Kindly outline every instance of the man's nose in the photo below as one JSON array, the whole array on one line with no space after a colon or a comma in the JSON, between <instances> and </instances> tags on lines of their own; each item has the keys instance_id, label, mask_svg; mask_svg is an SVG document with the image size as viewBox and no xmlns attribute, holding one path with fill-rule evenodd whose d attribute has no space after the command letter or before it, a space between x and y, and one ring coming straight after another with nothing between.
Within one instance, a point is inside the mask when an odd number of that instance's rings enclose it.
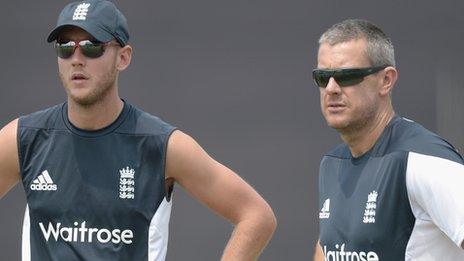
<instances>
[{"instance_id":1,"label":"man's nose","mask_svg":"<svg viewBox=\"0 0 464 261\"><path fill-rule=\"evenodd\" d=\"M81 66L85 64L86 58L82 53L79 47L76 47L73 54L70 58L73 66Z\"/></svg>"},{"instance_id":2,"label":"man's nose","mask_svg":"<svg viewBox=\"0 0 464 261\"><path fill-rule=\"evenodd\" d=\"M325 86L325 91L329 94L337 94L341 93L341 88L339 84L337 83L333 77L331 77L326 87Z\"/></svg>"}]
</instances>

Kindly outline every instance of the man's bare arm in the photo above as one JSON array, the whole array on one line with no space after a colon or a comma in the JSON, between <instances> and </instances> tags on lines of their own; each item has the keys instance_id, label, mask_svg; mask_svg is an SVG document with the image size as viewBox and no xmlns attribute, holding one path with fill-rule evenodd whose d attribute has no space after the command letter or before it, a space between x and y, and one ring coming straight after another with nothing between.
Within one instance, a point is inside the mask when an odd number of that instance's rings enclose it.
<instances>
[{"instance_id":1,"label":"man's bare arm","mask_svg":"<svg viewBox=\"0 0 464 261\"><path fill-rule=\"evenodd\" d=\"M0 199L20 180L19 167L18 153L17 144L17 125L18 121L17 119L8 124L4 128L0 130Z\"/></svg>"},{"instance_id":2,"label":"man's bare arm","mask_svg":"<svg viewBox=\"0 0 464 261\"><path fill-rule=\"evenodd\" d=\"M179 131L175 131L171 136L168 144L166 170L166 178L173 178L193 196L212 210L235 224L235 228L223 253L222 260L238 260L243 261L256 260L270 239L276 227L276 221L273 211L263 198L250 186L231 170L214 160L189 136Z\"/></svg>"},{"instance_id":3,"label":"man's bare arm","mask_svg":"<svg viewBox=\"0 0 464 261\"><path fill-rule=\"evenodd\" d=\"M325 260L323 251L320 245L320 241L318 241L315 247L315 250L314 261L323 261Z\"/></svg>"}]
</instances>

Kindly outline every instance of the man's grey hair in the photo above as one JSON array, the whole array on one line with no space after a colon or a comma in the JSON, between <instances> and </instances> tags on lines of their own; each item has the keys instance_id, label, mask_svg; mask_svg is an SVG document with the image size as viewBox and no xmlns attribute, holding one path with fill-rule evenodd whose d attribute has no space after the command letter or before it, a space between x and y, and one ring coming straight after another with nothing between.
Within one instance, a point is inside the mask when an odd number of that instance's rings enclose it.
<instances>
[{"instance_id":1,"label":"man's grey hair","mask_svg":"<svg viewBox=\"0 0 464 261\"><path fill-rule=\"evenodd\" d=\"M368 59L370 60L372 66L388 65L395 66L394 49L392 42L380 28L368 21L359 19L348 19L334 25L325 32L322 35L319 40L319 44L324 44L335 45L341 43L359 39L366 39L367 45L366 51Z\"/></svg>"}]
</instances>

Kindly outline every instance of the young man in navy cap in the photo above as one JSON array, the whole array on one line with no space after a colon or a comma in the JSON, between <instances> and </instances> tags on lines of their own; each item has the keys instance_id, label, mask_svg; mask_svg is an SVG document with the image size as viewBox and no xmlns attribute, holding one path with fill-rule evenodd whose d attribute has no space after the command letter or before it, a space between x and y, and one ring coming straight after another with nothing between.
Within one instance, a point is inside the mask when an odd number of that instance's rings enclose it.
<instances>
[{"instance_id":1,"label":"young man in navy cap","mask_svg":"<svg viewBox=\"0 0 464 261\"><path fill-rule=\"evenodd\" d=\"M48 36L48 42L55 41L60 78L67 93L67 102L23 117L11 122L0 131L0 198L19 181L23 183L28 203L24 219L22 258L28 260L164 260L166 256L172 187L174 182L178 183L204 204L236 225L222 256L222 260L255 260L269 240L276 226L275 217L270 207L257 192L232 171L214 160L190 137L174 127L120 99L118 93L118 75L130 65L132 49L128 44L129 35L126 19L113 3L106 1L83 1L69 4L61 11L56 28Z\"/></svg>"}]
</instances>

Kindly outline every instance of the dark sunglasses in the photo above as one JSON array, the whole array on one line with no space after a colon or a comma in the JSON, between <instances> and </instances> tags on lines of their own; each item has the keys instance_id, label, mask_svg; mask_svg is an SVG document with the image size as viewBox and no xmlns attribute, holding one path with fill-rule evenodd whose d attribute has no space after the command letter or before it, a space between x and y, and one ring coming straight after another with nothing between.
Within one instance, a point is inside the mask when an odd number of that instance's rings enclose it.
<instances>
[{"instance_id":1,"label":"dark sunglasses","mask_svg":"<svg viewBox=\"0 0 464 261\"><path fill-rule=\"evenodd\" d=\"M105 43L94 41L86 40L75 42L77 41L58 42L58 40L55 44L55 48L57 55L61 58L66 59L72 56L77 48L79 47L82 53L85 57L92 58L97 58L103 55L105 51L106 46L111 44L118 45L117 43L109 42Z\"/></svg>"},{"instance_id":2,"label":"dark sunglasses","mask_svg":"<svg viewBox=\"0 0 464 261\"><path fill-rule=\"evenodd\" d=\"M329 80L333 77L339 86L343 87L350 86L360 83L364 80L364 77L378 72L384 69L390 65L383 65L381 66L377 66L365 68L336 69L335 70L315 69L312 71L313 78L317 86L325 88L328 84Z\"/></svg>"}]
</instances>

